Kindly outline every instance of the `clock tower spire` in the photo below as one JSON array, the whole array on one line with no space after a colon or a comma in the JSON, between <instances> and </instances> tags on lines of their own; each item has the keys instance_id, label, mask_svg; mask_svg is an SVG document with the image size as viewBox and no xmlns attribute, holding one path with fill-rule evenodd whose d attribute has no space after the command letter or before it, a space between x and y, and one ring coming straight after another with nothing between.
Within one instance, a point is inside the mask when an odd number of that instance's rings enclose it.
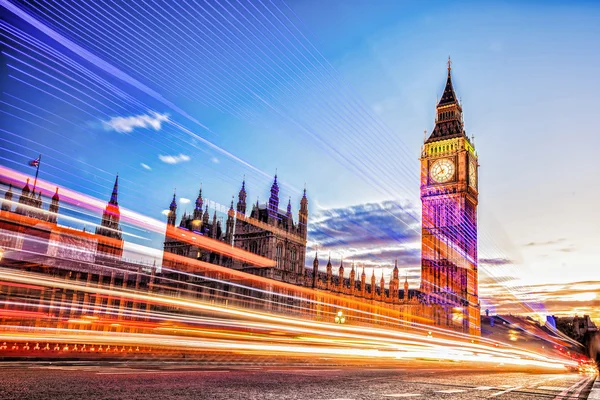
<instances>
[{"instance_id":1,"label":"clock tower spire","mask_svg":"<svg viewBox=\"0 0 600 400\"><path fill-rule=\"evenodd\" d=\"M421 290L429 302L442 308L443 312L436 318L445 318L454 324L461 325L463 332L480 335L480 322L478 292L477 246L478 158L473 144L468 138L464 129L462 106L459 102L453 86L451 62L449 57L447 79L443 94L436 107L436 115L435 126L425 141L421 156L422 244L421 279ZM460 308L461 319L455 317Z\"/></svg>"}]
</instances>

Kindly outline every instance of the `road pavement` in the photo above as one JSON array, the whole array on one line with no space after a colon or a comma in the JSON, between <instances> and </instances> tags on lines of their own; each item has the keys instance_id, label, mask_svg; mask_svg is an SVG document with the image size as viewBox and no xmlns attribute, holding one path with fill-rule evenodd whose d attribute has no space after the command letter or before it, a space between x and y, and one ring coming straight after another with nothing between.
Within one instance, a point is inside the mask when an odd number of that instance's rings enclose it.
<instances>
[{"instance_id":1,"label":"road pavement","mask_svg":"<svg viewBox=\"0 0 600 400\"><path fill-rule=\"evenodd\" d=\"M215 400L226 399L276 399L313 400L422 398L427 399L557 399L567 400L586 399L594 382L594 377L572 373L552 374L529 371L513 372L450 368L429 368L425 366L394 368L320 367L246 366L205 366L183 365L179 362L133 363L109 363L97 364L86 362L55 363L39 362L5 362L0 365L0 398L4 400L99 399L158 399L162 400L205 399Z\"/></svg>"}]
</instances>

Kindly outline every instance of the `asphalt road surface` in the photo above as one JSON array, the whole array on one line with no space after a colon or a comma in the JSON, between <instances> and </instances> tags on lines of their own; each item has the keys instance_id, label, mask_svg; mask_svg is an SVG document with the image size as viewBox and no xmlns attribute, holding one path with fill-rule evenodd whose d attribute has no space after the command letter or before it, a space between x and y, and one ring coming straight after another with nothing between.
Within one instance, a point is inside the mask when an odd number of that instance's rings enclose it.
<instances>
[{"instance_id":1,"label":"asphalt road surface","mask_svg":"<svg viewBox=\"0 0 600 400\"><path fill-rule=\"evenodd\" d=\"M420 398L425 399L561 399L565 400L586 399L595 377L576 374L549 374L545 373L488 371L447 368L408 367L394 369L343 367L339 368L275 367L270 366L202 367L177 363L147 363L141 364L105 363L101 365L90 363L59 363L8 362L0 364L0 400L95 399L158 399L162 400L187 399L241 399L245 400L264 399L285 399L304 400Z\"/></svg>"}]
</instances>

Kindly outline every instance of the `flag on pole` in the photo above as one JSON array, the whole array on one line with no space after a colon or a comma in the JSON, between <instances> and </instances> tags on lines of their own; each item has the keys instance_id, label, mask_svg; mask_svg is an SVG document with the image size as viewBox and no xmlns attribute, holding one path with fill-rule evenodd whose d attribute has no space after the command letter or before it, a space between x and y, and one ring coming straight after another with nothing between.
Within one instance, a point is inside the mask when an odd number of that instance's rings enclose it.
<instances>
[{"instance_id":1,"label":"flag on pole","mask_svg":"<svg viewBox=\"0 0 600 400\"><path fill-rule=\"evenodd\" d=\"M40 157L37 158L37 159L29 161L29 165L37 168L39 165L40 161Z\"/></svg>"}]
</instances>

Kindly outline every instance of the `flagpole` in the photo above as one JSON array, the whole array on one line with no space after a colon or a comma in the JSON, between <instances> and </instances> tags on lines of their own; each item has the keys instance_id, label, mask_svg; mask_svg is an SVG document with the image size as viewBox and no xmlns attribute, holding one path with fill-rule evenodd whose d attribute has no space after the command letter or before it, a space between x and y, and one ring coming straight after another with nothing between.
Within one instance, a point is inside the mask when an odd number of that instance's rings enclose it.
<instances>
[{"instance_id":1,"label":"flagpole","mask_svg":"<svg viewBox=\"0 0 600 400\"><path fill-rule=\"evenodd\" d=\"M34 182L32 194L33 192L34 194L36 187L39 171L39 168L41 163L41 159L42 155L40 153L38 160Z\"/></svg>"}]
</instances>

